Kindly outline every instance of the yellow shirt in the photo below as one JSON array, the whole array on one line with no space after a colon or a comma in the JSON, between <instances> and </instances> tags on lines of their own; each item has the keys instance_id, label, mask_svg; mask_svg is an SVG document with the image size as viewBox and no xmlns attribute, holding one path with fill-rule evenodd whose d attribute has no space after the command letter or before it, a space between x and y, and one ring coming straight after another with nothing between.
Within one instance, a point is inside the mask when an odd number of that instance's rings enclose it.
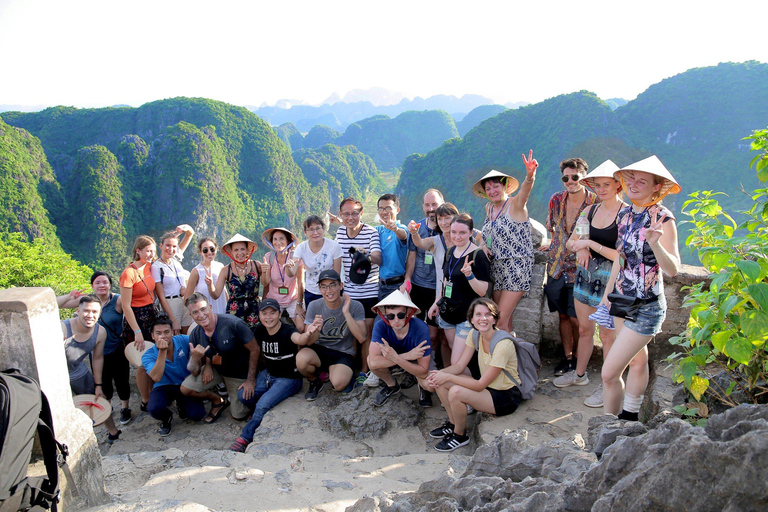
<instances>
[{"instance_id":1,"label":"yellow shirt","mask_svg":"<svg viewBox=\"0 0 768 512\"><path fill-rule=\"evenodd\" d=\"M504 339L498 342L494 349L493 355L486 352L483 346L481 335L479 341L478 361L481 374L485 374L486 370L490 366L507 370L518 383L520 382L517 366L516 350L512 339ZM508 378L503 371L491 383L488 387L501 391L510 389L516 385ZM465 342L465 345L474 349L473 337L474 333L474 329L469 333Z\"/></svg>"}]
</instances>

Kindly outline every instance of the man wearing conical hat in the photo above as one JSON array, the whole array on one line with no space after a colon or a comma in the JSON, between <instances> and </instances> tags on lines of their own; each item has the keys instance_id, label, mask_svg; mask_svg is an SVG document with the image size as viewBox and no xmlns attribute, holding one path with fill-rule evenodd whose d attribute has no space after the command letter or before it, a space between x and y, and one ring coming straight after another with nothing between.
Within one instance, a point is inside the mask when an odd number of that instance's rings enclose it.
<instances>
[{"instance_id":1,"label":"man wearing conical hat","mask_svg":"<svg viewBox=\"0 0 768 512\"><path fill-rule=\"evenodd\" d=\"M383 406L390 397L401 390L400 384L395 380L390 371L393 367L398 366L415 377L422 389L431 390L425 379L432 363L432 353L429 329L425 322L412 316L418 313L419 309L404 292L395 290L372 308L382 319L373 326L372 341L368 357L368 364L372 372L383 381L383 386L373 400L375 406Z\"/></svg>"}]
</instances>

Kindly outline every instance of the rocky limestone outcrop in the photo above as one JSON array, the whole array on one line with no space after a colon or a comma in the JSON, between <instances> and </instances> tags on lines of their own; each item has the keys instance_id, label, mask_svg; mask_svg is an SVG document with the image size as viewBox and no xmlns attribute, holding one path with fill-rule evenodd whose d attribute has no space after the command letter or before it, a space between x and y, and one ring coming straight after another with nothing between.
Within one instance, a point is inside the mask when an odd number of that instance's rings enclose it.
<instances>
[{"instance_id":1,"label":"rocky limestone outcrop","mask_svg":"<svg viewBox=\"0 0 768 512\"><path fill-rule=\"evenodd\" d=\"M640 423L621 421L610 415L590 422L590 439L586 444L578 435L569 441L558 440L531 447L526 444L525 433L506 431L490 444L479 448L464 473L458 478L450 469L436 479L422 484L416 493L390 496L380 493L362 499L346 510L353 512L457 511L468 510L487 512L529 510L596 511L623 510L631 511L680 510L714 511L729 510L767 510L768 504L768 406L743 405L711 418L705 428L696 427L674 417L648 432ZM600 461L586 446L603 451Z\"/></svg>"}]
</instances>

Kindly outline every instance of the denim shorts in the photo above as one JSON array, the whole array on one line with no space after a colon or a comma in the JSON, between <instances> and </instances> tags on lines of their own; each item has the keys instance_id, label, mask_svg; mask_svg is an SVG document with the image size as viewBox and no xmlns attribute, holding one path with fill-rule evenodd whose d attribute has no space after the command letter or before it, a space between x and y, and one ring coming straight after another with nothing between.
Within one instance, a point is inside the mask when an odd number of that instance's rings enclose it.
<instances>
[{"instance_id":1,"label":"denim shorts","mask_svg":"<svg viewBox=\"0 0 768 512\"><path fill-rule=\"evenodd\" d=\"M458 337L465 338L472 328L472 327L468 321L465 321L459 324L451 324L445 321L438 315L437 319L438 327L444 329L455 329L456 331L455 336Z\"/></svg>"},{"instance_id":2,"label":"denim shorts","mask_svg":"<svg viewBox=\"0 0 768 512\"><path fill-rule=\"evenodd\" d=\"M664 295L660 295L657 301L643 305L639 309L636 321L625 320L624 326L637 333L644 336L654 336L660 332L663 323L666 317L666 313L667 307L666 300Z\"/></svg>"}]
</instances>

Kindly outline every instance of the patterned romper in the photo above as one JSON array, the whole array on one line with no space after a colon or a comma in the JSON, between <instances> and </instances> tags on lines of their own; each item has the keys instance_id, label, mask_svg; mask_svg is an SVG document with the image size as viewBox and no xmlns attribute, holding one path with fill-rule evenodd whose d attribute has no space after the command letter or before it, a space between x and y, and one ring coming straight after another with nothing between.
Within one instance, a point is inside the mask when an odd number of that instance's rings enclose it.
<instances>
[{"instance_id":1,"label":"patterned romper","mask_svg":"<svg viewBox=\"0 0 768 512\"><path fill-rule=\"evenodd\" d=\"M227 313L244 320L247 325L253 329L259 322L258 315L259 297L260 271L257 264L249 260L250 270L245 276L241 277L233 274L231 265L229 265L227 270L228 274L227 284L229 295L229 299L227 303Z\"/></svg>"},{"instance_id":2,"label":"patterned romper","mask_svg":"<svg viewBox=\"0 0 768 512\"><path fill-rule=\"evenodd\" d=\"M514 220L505 212L494 221L487 217L482 228L483 239L493 252L494 257L491 263L491 274L494 285L494 290L521 291L529 291L534 260L534 251L531 233L531 227L529 221L519 222Z\"/></svg>"}]
</instances>

